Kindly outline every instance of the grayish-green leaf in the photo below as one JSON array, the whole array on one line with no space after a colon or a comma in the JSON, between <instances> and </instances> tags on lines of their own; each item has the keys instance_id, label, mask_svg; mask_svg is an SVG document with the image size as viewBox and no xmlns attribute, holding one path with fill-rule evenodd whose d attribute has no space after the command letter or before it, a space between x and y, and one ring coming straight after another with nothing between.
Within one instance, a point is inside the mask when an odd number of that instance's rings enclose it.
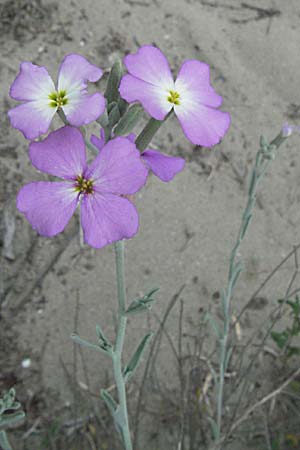
<instances>
[{"instance_id":1,"label":"grayish-green leaf","mask_svg":"<svg viewBox=\"0 0 300 450\"><path fill-rule=\"evenodd\" d=\"M111 128L120 120L120 113L118 107L119 106L115 103L108 115L109 119L109 124Z\"/></svg>"},{"instance_id":2,"label":"grayish-green leaf","mask_svg":"<svg viewBox=\"0 0 300 450\"><path fill-rule=\"evenodd\" d=\"M238 262L234 267L230 282L231 289L233 289L234 288L239 276L243 269L243 267L242 263Z\"/></svg>"},{"instance_id":3,"label":"grayish-green leaf","mask_svg":"<svg viewBox=\"0 0 300 450\"><path fill-rule=\"evenodd\" d=\"M113 348L111 343L110 342L106 337L101 328L99 325L96 325L96 333L98 337L99 341L99 344L102 349L111 353Z\"/></svg>"},{"instance_id":4,"label":"grayish-green leaf","mask_svg":"<svg viewBox=\"0 0 300 450\"><path fill-rule=\"evenodd\" d=\"M153 333L149 333L144 337L135 351L130 361L126 367L125 366L124 373L123 373L125 381L127 381L131 377L138 366L139 363L147 345L153 335Z\"/></svg>"},{"instance_id":5,"label":"grayish-green leaf","mask_svg":"<svg viewBox=\"0 0 300 450\"><path fill-rule=\"evenodd\" d=\"M108 126L109 125L108 112L105 110L101 116L95 121L100 124L102 128L104 128Z\"/></svg>"},{"instance_id":6,"label":"grayish-green leaf","mask_svg":"<svg viewBox=\"0 0 300 450\"><path fill-rule=\"evenodd\" d=\"M12 450L12 447L11 447L9 442L5 431L3 430L4 431L0 431L0 448L3 450Z\"/></svg>"},{"instance_id":7,"label":"grayish-green leaf","mask_svg":"<svg viewBox=\"0 0 300 450\"><path fill-rule=\"evenodd\" d=\"M134 127L138 122L142 116L143 111L142 107L138 104L133 104L133 105L129 107L125 114L122 117L117 125L114 130L114 134L118 136L128 135L132 131Z\"/></svg>"},{"instance_id":8,"label":"grayish-green leaf","mask_svg":"<svg viewBox=\"0 0 300 450\"><path fill-rule=\"evenodd\" d=\"M269 144L266 138L264 138L266 137L262 135L261 137L260 135L260 147L263 151L264 150L267 148L268 148Z\"/></svg>"},{"instance_id":9,"label":"grayish-green leaf","mask_svg":"<svg viewBox=\"0 0 300 450\"><path fill-rule=\"evenodd\" d=\"M205 321L208 321L210 324L218 339L220 339L221 335L221 332L218 325L214 319L209 312L206 312L205 317Z\"/></svg>"},{"instance_id":10,"label":"grayish-green leaf","mask_svg":"<svg viewBox=\"0 0 300 450\"><path fill-rule=\"evenodd\" d=\"M0 429L6 428L19 422L25 418L25 414L23 411L19 411L17 412L5 415L1 415L0 420Z\"/></svg>"},{"instance_id":11,"label":"grayish-green leaf","mask_svg":"<svg viewBox=\"0 0 300 450\"><path fill-rule=\"evenodd\" d=\"M100 393L101 397L105 402L113 417L118 407L117 403L115 401L111 395L109 394L107 390L103 389L102 389Z\"/></svg>"},{"instance_id":12,"label":"grayish-green leaf","mask_svg":"<svg viewBox=\"0 0 300 450\"><path fill-rule=\"evenodd\" d=\"M91 348L98 351L102 352L106 354L110 354L109 350L92 343L81 338L76 334L73 333L71 336L71 339L75 342L86 347Z\"/></svg>"},{"instance_id":13,"label":"grayish-green leaf","mask_svg":"<svg viewBox=\"0 0 300 450\"><path fill-rule=\"evenodd\" d=\"M158 288L154 288L146 294L142 298L135 300L131 303L126 311L126 314L129 315L138 313L146 311L150 309L151 309L153 303L156 299L152 296L160 289Z\"/></svg>"},{"instance_id":14,"label":"grayish-green leaf","mask_svg":"<svg viewBox=\"0 0 300 450\"><path fill-rule=\"evenodd\" d=\"M120 115L123 116L127 109L129 104L124 99L120 97L117 103L118 104L119 112L120 110Z\"/></svg>"},{"instance_id":15,"label":"grayish-green leaf","mask_svg":"<svg viewBox=\"0 0 300 450\"><path fill-rule=\"evenodd\" d=\"M214 419L210 417L208 417L208 420L210 424L213 438L216 441L218 438L218 428L216 423Z\"/></svg>"},{"instance_id":16,"label":"grayish-green leaf","mask_svg":"<svg viewBox=\"0 0 300 450\"><path fill-rule=\"evenodd\" d=\"M224 371L225 373L228 367L229 362L232 354L232 348L229 348L227 352L226 357L224 363Z\"/></svg>"},{"instance_id":17,"label":"grayish-green leaf","mask_svg":"<svg viewBox=\"0 0 300 450\"><path fill-rule=\"evenodd\" d=\"M108 79L105 94L108 104L109 104L114 101L117 102L119 98L119 86L123 73L122 63L121 60L117 60L113 65Z\"/></svg>"}]
</instances>

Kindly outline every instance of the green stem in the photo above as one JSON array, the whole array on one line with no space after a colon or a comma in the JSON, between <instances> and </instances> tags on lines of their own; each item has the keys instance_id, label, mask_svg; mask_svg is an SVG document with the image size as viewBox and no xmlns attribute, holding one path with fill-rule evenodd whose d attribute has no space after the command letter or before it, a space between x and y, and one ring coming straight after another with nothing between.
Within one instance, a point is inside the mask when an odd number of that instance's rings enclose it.
<instances>
[{"instance_id":1,"label":"green stem","mask_svg":"<svg viewBox=\"0 0 300 450\"><path fill-rule=\"evenodd\" d=\"M113 363L114 373L118 395L120 414L122 418L122 425L123 441L125 450L132 450L132 443L130 434L128 417L126 393L125 382L122 367L122 355L127 319L125 314L126 308L126 293L125 282L124 259L124 241L119 241L115 243L116 271L118 295L118 326L116 343L113 355Z\"/></svg>"},{"instance_id":2,"label":"green stem","mask_svg":"<svg viewBox=\"0 0 300 450\"><path fill-rule=\"evenodd\" d=\"M3 430L1 431L0 432L0 448L2 448L4 450L12 450L12 447L11 447L9 442L5 431Z\"/></svg>"},{"instance_id":3,"label":"green stem","mask_svg":"<svg viewBox=\"0 0 300 450\"><path fill-rule=\"evenodd\" d=\"M167 115L163 121L159 121L153 118L150 118L148 122L142 131L137 138L135 142L137 148L142 152L147 148L156 133L165 121L169 118L173 111L172 109Z\"/></svg>"}]
</instances>

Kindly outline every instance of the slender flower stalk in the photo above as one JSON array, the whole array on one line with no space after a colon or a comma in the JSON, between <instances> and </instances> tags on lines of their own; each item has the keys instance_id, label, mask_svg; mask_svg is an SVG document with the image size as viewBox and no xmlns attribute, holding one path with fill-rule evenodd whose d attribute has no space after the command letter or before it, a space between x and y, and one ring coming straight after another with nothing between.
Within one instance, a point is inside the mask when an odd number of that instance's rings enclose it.
<instances>
[{"instance_id":1,"label":"slender flower stalk","mask_svg":"<svg viewBox=\"0 0 300 450\"><path fill-rule=\"evenodd\" d=\"M136 146L141 152L145 150L148 146L153 138L153 137L160 128L162 125L172 113L172 111L167 114L167 115L164 120L160 121L153 118L150 118L149 120L137 138L135 142Z\"/></svg>"},{"instance_id":2,"label":"slender flower stalk","mask_svg":"<svg viewBox=\"0 0 300 450\"><path fill-rule=\"evenodd\" d=\"M269 145L263 136L260 142L260 148L256 156L255 164L251 172L247 204L243 214L241 223L236 242L231 252L230 258L229 269L227 284L222 294L223 318L223 327L220 331L219 339L220 347L219 374L217 386L217 420L215 426L215 440L218 442L221 438L223 413L224 383L225 375L231 355L231 348L228 348L228 344L231 316L231 302L233 290L240 274L243 268L240 262L236 261L240 246L244 238L246 231L251 220L256 201L257 190L259 183L264 176L271 162L275 156L275 152L286 139L287 135L281 132L277 136Z\"/></svg>"},{"instance_id":3,"label":"slender flower stalk","mask_svg":"<svg viewBox=\"0 0 300 450\"><path fill-rule=\"evenodd\" d=\"M122 427L122 435L124 446L126 450L133 450L129 427L125 381L122 368L122 354L126 329L127 317L125 313L126 309L126 290L125 281L124 258L124 241L119 241L115 243L116 272L118 296L118 326L116 343L113 355L113 362L114 374L117 388L120 412L122 419L123 426Z\"/></svg>"}]
</instances>

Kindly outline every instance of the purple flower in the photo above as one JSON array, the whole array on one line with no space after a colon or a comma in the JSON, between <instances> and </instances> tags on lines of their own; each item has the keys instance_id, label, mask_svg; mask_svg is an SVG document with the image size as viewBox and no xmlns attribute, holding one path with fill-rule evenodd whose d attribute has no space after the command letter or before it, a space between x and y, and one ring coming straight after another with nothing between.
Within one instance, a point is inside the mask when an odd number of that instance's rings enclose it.
<instances>
[{"instance_id":1,"label":"purple flower","mask_svg":"<svg viewBox=\"0 0 300 450\"><path fill-rule=\"evenodd\" d=\"M209 147L218 143L228 130L230 123L230 114L217 110L223 100L214 90L210 84L209 66L197 60L189 60L184 62L181 67L177 78L174 82L167 59L158 48L147 45L140 48L136 54L128 55L124 58L124 63L129 73L122 78L120 86L120 94L126 101L131 102L140 101L149 115L158 120L163 120L173 107L176 115L187 138L194 144Z\"/></svg>"},{"instance_id":2,"label":"purple flower","mask_svg":"<svg viewBox=\"0 0 300 450\"><path fill-rule=\"evenodd\" d=\"M8 113L12 126L20 130L28 140L34 139L47 132L53 117L58 108L62 108L70 124L76 127L87 124L97 119L103 112L105 108L105 100L101 93L97 93L90 95L87 94L87 82L95 82L101 78L102 74L102 70L88 62L85 58L77 54L71 54L64 57L59 69L57 88L54 84L45 67L41 67L28 62L21 63L19 73L12 85L10 91L10 96L16 100L25 102L11 109Z\"/></svg>"},{"instance_id":3,"label":"purple flower","mask_svg":"<svg viewBox=\"0 0 300 450\"><path fill-rule=\"evenodd\" d=\"M63 231L74 213L77 206L81 200L81 224L83 229L85 242L96 248L100 248L115 241L131 237L138 231L138 215L135 207L124 195L134 194L144 185L147 177L147 170L141 161L139 153L134 144L125 138L118 137L108 142L91 164L87 166L84 140L79 130L70 126L66 126L52 133L42 142L31 142L29 149L29 154L32 164L40 171L62 178L59 182L38 181L27 184L19 192L17 198L17 207L25 216L35 230L43 236L51 237Z\"/></svg>"},{"instance_id":4,"label":"purple flower","mask_svg":"<svg viewBox=\"0 0 300 450\"><path fill-rule=\"evenodd\" d=\"M150 149L146 149L141 155L142 160L143 160L148 168L161 180L165 182L171 181L177 173L183 170L185 163L184 159L177 157L173 157L162 153L156 150ZM102 149L105 143L104 131L101 129L100 139L94 135L92 135L91 140L92 144L100 150ZM127 136L130 142L134 142L136 138L135 134L132 133Z\"/></svg>"}]
</instances>

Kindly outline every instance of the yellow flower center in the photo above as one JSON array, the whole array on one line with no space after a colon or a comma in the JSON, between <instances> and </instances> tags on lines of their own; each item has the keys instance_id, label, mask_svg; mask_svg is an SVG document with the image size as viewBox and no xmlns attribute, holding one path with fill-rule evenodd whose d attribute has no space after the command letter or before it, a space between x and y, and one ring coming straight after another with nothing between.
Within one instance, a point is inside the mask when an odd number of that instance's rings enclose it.
<instances>
[{"instance_id":1,"label":"yellow flower center","mask_svg":"<svg viewBox=\"0 0 300 450\"><path fill-rule=\"evenodd\" d=\"M63 106L67 104L68 102L67 94L65 90L61 90L57 92L54 92L48 95L49 99L50 99L49 106L54 108L58 108Z\"/></svg>"},{"instance_id":2,"label":"yellow flower center","mask_svg":"<svg viewBox=\"0 0 300 450\"><path fill-rule=\"evenodd\" d=\"M179 98L180 100L180 94L176 91L170 90L167 99L169 102L175 105L179 105L180 103Z\"/></svg>"},{"instance_id":3,"label":"yellow flower center","mask_svg":"<svg viewBox=\"0 0 300 450\"><path fill-rule=\"evenodd\" d=\"M93 181L91 180L86 179L81 175L79 175L76 179L75 187L75 191L84 194L91 194L94 192L93 185Z\"/></svg>"}]
</instances>

